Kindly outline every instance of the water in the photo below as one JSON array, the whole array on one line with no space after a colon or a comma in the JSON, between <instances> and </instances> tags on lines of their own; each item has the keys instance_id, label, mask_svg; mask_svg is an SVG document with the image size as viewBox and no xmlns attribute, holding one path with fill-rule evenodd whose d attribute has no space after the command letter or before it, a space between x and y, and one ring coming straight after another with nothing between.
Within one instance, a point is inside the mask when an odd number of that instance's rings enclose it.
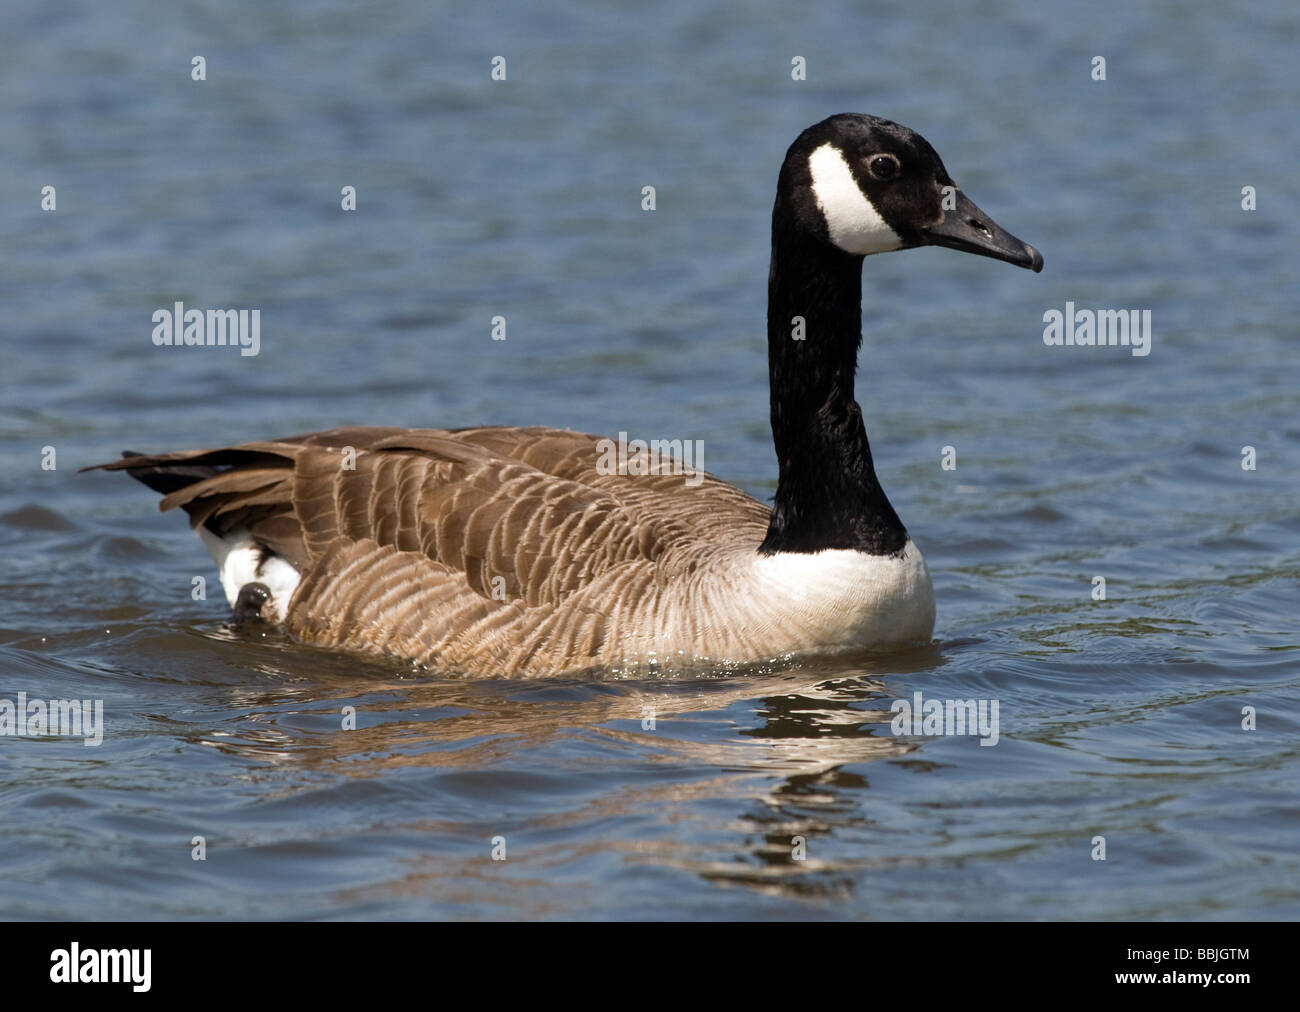
<instances>
[{"instance_id":1,"label":"water","mask_svg":"<svg viewBox=\"0 0 1300 1012\"><path fill-rule=\"evenodd\" d=\"M1300 709L1297 364L1296 59L1300 14L1291 2L1043 5L1015 0L990 13L947 2L918 17L772 3L723 10L478 4L294 5L7 4L0 18L3 340L0 465L0 696L102 699L107 729L100 748L58 738L0 738L0 916L15 918L1293 918L1300 915ZM707 468L765 498L774 490L763 329L770 205L781 155L802 127L845 109L885 114L923 132L977 203L1047 257L1042 276L937 249L868 260L860 393L882 481L931 564L940 609L934 647L908 654L675 680L456 681L230 630L208 557L182 521L129 479L74 471L120 452L213 445L347 424L543 423L602 433L705 440ZM152 346L150 314L180 298L191 306L261 308L261 355ZM1080 307L1151 309L1153 352L1044 346L1042 315L1071 299ZM914 694L1000 701L1000 742L892 735L888 707ZM343 185L357 187L357 213L338 210ZM57 212L38 210L42 186L57 187ZM207 81L189 80L192 55L207 57ZM507 57L507 81L489 80L492 56ZM1107 57L1107 81L1090 80L1092 56ZM790 80L792 56L807 58L808 80ZM644 185L657 187L656 213L640 210ZM495 315L508 319L506 342L488 336ZM357 707L357 730L340 731L343 707ZM1256 187L1258 211L1240 209L1244 185Z\"/></svg>"}]
</instances>

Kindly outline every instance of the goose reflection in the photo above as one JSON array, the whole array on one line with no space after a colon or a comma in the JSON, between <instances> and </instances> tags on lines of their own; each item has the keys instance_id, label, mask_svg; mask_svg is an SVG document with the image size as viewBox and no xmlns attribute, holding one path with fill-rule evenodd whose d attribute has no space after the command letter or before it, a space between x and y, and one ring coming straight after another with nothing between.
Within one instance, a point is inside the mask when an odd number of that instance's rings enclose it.
<instances>
[{"instance_id":1,"label":"goose reflection","mask_svg":"<svg viewBox=\"0 0 1300 1012\"><path fill-rule=\"evenodd\" d=\"M404 767L445 771L438 787L488 808L522 792L564 792L571 778L596 774L612 783L574 806L564 799L512 827L514 832L543 830L576 833L601 821L654 813L666 823L692 822L679 837L668 830L631 842L607 843L593 830L591 848L623 850L626 862L667 866L766 892L812 896L849 891L866 860L821 859L819 840L870 825L862 795L871 786L864 764L913 752L918 741L892 734L888 678L933 670L944 661L935 648L895 655L792 664L688 678L607 678L599 680L436 680L295 647L259 652L258 678L222 687L231 720L195 735L206 746L306 774L331 773L359 780L386 777ZM403 888L451 889L451 879L483 876L482 857L447 857L435 843L403 880ZM464 835L465 825L448 820L421 820L406 828L438 837ZM696 806L721 802L732 814L702 827ZM539 875L549 862L574 860L576 843L570 838L562 856L533 854Z\"/></svg>"}]
</instances>

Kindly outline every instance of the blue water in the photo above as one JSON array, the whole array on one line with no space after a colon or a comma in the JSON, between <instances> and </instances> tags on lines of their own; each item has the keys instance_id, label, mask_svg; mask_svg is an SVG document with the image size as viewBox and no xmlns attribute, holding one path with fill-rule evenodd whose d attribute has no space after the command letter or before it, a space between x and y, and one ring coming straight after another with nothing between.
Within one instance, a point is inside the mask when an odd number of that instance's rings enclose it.
<instances>
[{"instance_id":1,"label":"blue water","mask_svg":"<svg viewBox=\"0 0 1300 1012\"><path fill-rule=\"evenodd\" d=\"M0 15L0 294L0 697L102 699L107 728L99 748L53 737L0 737L0 916L11 918L1294 918L1300 915L1300 564L1296 185L1299 9L1287 0L1232 5L1115 2L881 5L507 5L503 4L6 4ZM673 680L456 681L230 629L211 563L182 520L124 476L74 473L120 452L223 444L347 424L547 424L601 433L705 440L707 469L765 498L774 490L764 337L769 215L779 161L801 128L840 110L882 114L920 130L975 202L1046 256L1042 275L933 248L867 260L860 395L882 482L930 563L939 603L935 645L906 655ZM260 307L261 354L154 347L150 314L179 300L192 307ZM1152 311L1153 351L1044 346L1043 313L1075 305ZM890 702L924 696L998 700L1000 741L892 735ZM357 187L357 211L339 210L345 185ZM193 55L206 57L206 81L190 80ZM357 730L340 730L343 707L357 707ZM1242 211L1242 186L1255 186L1258 210Z\"/></svg>"}]
</instances>

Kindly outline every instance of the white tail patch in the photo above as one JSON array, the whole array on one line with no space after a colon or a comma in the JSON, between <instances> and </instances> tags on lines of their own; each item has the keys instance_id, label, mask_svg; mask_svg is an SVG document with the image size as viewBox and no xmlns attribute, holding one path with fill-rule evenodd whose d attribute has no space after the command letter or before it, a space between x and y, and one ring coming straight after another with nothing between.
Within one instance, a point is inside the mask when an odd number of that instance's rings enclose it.
<instances>
[{"instance_id":1,"label":"white tail patch","mask_svg":"<svg viewBox=\"0 0 1300 1012\"><path fill-rule=\"evenodd\" d=\"M243 586L250 583L263 583L271 593L271 602L277 621L283 622L287 613L288 604L300 580L300 573L283 557L265 553L245 529L234 530L223 538L214 534L204 526L200 526L198 532L203 543L217 564L223 589L230 605L234 607Z\"/></svg>"},{"instance_id":2,"label":"white tail patch","mask_svg":"<svg viewBox=\"0 0 1300 1012\"><path fill-rule=\"evenodd\" d=\"M899 249L903 241L888 225L858 185L841 151L831 143L824 143L813 152L809 160L813 193L827 223L831 241L843 251L857 255L866 255Z\"/></svg>"}]
</instances>

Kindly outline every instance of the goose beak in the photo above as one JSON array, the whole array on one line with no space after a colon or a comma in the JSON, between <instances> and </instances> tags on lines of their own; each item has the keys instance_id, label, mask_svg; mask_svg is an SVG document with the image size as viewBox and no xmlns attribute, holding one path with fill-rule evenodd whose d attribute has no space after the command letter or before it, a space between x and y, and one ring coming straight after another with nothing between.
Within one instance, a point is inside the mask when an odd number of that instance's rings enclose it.
<instances>
[{"instance_id":1,"label":"goose beak","mask_svg":"<svg viewBox=\"0 0 1300 1012\"><path fill-rule=\"evenodd\" d=\"M958 189L956 207L945 211L943 220L937 224L922 229L923 244L943 246L1000 260L1038 272L1043 268L1043 258L1039 251L1005 231Z\"/></svg>"}]
</instances>

